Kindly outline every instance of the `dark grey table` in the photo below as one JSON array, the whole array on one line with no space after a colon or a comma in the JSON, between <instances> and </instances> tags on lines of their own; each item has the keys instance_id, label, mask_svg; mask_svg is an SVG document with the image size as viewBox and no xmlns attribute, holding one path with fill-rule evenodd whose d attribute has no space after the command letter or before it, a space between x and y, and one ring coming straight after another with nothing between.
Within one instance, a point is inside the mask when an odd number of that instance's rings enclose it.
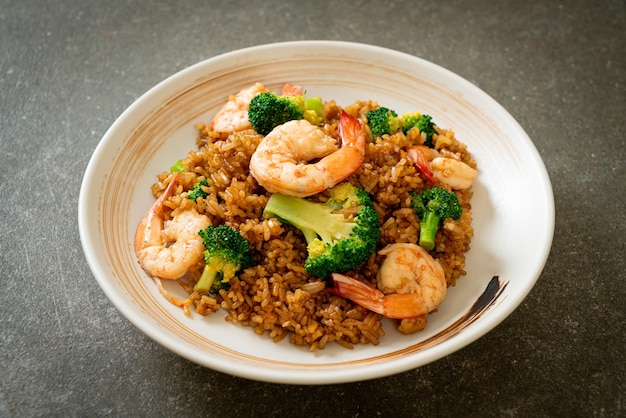
<instances>
[{"instance_id":1,"label":"dark grey table","mask_svg":"<svg viewBox=\"0 0 626 418\"><path fill-rule=\"evenodd\" d=\"M623 1L408 1L172 1L0 0L0 8L0 250L0 416L68 415L73 416L424 416L626 416L625 220L626 82L626 13ZM83 172L99 140L115 118L140 95L166 77L194 63L231 50L271 42L307 39L329 39L370 43L417 55L451 70L479 86L507 108L530 135L545 162L553 183L556 205L556 228L552 251L539 282L521 306L496 329L468 347L427 366L398 375L360 383L313 387L267 384L224 375L186 361L148 339L120 315L98 287L83 256L77 225L77 203Z\"/></svg>"}]
</instances>

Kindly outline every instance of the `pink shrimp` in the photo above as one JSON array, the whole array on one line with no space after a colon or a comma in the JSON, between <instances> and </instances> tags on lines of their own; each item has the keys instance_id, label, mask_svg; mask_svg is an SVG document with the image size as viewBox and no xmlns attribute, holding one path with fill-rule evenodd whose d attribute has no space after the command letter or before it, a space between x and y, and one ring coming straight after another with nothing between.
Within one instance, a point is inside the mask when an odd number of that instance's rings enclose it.
<instances>
[{"instance_id":1,"label":"pink shrimp","mask_svg":"<svg viewBox=\"0 0 626 418\"><path fill-rule=\"evenodd\" d=\"M321 129L305 120L294 120L278 126L263 139L252 156L250 163L250 172L260 185L270 192L285 194L298 197L306 197L323 191L336 185L354 173L363 164L365 153L365 135L360 121L342 110L339 123L339 135L341 139L341 148L337 147L335 138L329 136ZM315 159L321 160L310 164L301 162Z\"/></svg>"},{"instance_id":2,"label":"pink shrimp","mask_svg":"<svg viewBox=\"0 0 626 418\"><path fill-rule=\"evenodd\" d=\"M437 151L431 148L424 146L415 146L408 149L407 153L409 157L430 183L440 182L446 185L453 189L461 190L470 188L477 174L476 170L465 163L459 160L453 158L441 157Z\"/></svg>"},{"instance_id":3,"label":"pink shrimp","mask_svg":"<svg viewBox=\"0 0 626 418\"><path fill-rule=\"evenodd\" d=\"M251 100L259 94L268 91L261 83L257 83L247 88L242 90L235 95L231 95L226 103L217 113L214 117L209 127L213 130L225 133L230 133L252 128L248 118L248 111Z\"/></svg>"},{"instance_id":4,"label":"pink shrimp","mask_svg":"<svg viewBox=\"0 0 626 418\"><path fill-rule=\"evenodd\" d=\"M242 90L236 94L230 96L228 101L224 105L217 113L209 126L212 130L224 133L230 133L252 128L248 118L248 111L250 103L255 96L268 91L260 82ZM302 95L304 91L303 87L288 83L284 83L281 94L287 96L295 96Z\"/></svg>"},{"instance_id":5,"label":"pink shrimp","mask_svg":"<svg viewBox=\"0 0 626 418\"><path fill-rule=\"evenodd\" d=\"M444 271L438 261L433 259L428 252L416 244L404 243L390 244L378 253L386 256L377 276L377 288L372 287L360 281L344 275L336 273L332 275L334 287L326 289L332 293L347 298L364 307L386 317L398 319L417 318L435 310L445 298L447 287Z\"/></svg>"},{"instance_id":6,"label":"pink shrimp","mask_svg":"<svg viewBox=\"0 0 626 418\"><path fill-rule=\"evenodd\" d=\"M426 147L416 147L408 148L407 153L410 159L411 159L418 169L431 184L434 183L433 172L430 166L429 161L424 151L419 148L424 148L429 149Z\"/></svg>"},{"instance_id":7,"label":"pink shrimp","mask_svg":"<svg viewBox=\"0 0 626 418\"><path fill-rule=\"evenodd\" d=\"M207 228L210 223L209 217L199 214L194 209L181 212L168 222L167 229L163 218L164 202L172 195L178 184L178 173L176 173L165 190L141 220L136 231L134 246L137 257L143 269L151 276L166 279L177 279L185 275L190 268L202 259L204 248L201 237L198 235L198 231Z\"/></svg>"}]
</instances>

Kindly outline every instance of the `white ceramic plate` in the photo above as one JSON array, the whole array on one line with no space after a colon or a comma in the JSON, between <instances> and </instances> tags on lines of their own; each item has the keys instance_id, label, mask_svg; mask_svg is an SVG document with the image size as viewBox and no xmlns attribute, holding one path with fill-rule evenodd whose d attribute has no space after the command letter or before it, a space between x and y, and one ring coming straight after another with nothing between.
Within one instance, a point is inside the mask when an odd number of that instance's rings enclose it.
<instances>
[{"instance_id":1,"label":"white ceramic plate","mask_svg":"<svg viewBox=\"0 0 626 418\"><path fill-rule=\"evenodd\" d=\"M91 158L81 188L79 204L79 228L86 259L101 288L123 315L150 337L168 349L199 364L233 375L264 381L301 384L321 384L363 380L394 374L427 364L468 345L498 325L521 303L540 275L551 247L554 225L554 204L550 181L540 157L524 130L500 105L471 83L436 65L407 54L368 45L327 41L307 41L264 45L224 54L194 65L161 82L132 104L107 131ZM399 112L418 110L432 115L440 126L452 128L476 159L480 171L474 186L473 210L475 234L466 264L467 275L458 281L436 313L430 316L427 330L410 336L400 335L390 321L378 346L357 346L351 351L332 344L313 353L284 341L275 345L269 337L256 335L253 330L224 322L224 314L184 316L182 311L165 301L138 265L133 250L133 237L137 223L154 201L149 189L157 174L195 147L196 122L207 122L231 94L258 81L277 91L285 81L305 86L308 93L346 105L358 99L372 99Z\"/></svg>"}]
</instances>

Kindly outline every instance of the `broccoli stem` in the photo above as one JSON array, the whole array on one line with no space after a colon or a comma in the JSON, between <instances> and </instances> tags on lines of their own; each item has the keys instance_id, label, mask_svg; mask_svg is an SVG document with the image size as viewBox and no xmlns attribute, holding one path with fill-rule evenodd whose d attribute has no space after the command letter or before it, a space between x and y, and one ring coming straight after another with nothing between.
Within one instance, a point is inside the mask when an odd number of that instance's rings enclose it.
<instances>
[{"instance_id":1,"label":"broccoli stem","mask_svg":"<svg viewBox=\"0 0 626 418\"><path fill-rule=\"evenodd\" d=\"M434 249L435 245L435 237L438 230L441 218L433 211L427 210L424 214L420 222L420 228L419 245L425 249L429 251Z\"/></svg>"},{"instance_id":2,"label":"broccoli stem","mask_svg":"<svg viewBox=\"0 0 626 418\"><path fill-rule=\"evenodd\" d=\"M175 172L182 172L184 169L182 162L182 158L181 160L178 160L175 164L171 166L170 171L170 172L174 173Z\"/></svg>"},{"instance_id":3,"label":"broccoli stem","mask_svg":"<svg viewBox=\"0 0 626 418\"><path fill-rule=\"evenodd\" d=\"M225 276L230 277L235 273L237 267L229 263L225 263L215 260L211 260L205 267L201 276L194 286L194 290L199 292L210 293L212 289L215 290L219 288L219 283L223 280Z\"/></svg>"},{"instance_id":4,"label":"broccoli stem","mask_svg":"<svg viewBox=\"0 0 626 418\"><path fill-rule=\"evenodd\" d=\"M305 109L314 111L319 115L323 115L324 108L323 103L320 97L311 97L309 98L305 98Z\"/></svg>"},{"instance_id":5,"label":"broccoli stem","mask_svg":"<svg viewBox=\"0 0 626 418\"><path fill-rule=\"evenodd\" d=\"M218 271L208 265L206 265L201 276L196 284L195 283L194 290L196 291L205 293L209 291L215 279Z\"/></svg>"},{"instance_id":6,"label":"broccoli stem","mask_svg":"<svg viewBox=\"0 0 626 418\"><path fill-rule=\"evenodd\" d=\"M319 237L325 242L330 242L337 237L346 238L350 235L353 225L345 221L345 217L339 213L332 213L329 207L323 204L310 201L304 199L275 193L269 200L265 208L265 212L271 214L301 230L308 244Z\"/></svg>"}]
</instances>

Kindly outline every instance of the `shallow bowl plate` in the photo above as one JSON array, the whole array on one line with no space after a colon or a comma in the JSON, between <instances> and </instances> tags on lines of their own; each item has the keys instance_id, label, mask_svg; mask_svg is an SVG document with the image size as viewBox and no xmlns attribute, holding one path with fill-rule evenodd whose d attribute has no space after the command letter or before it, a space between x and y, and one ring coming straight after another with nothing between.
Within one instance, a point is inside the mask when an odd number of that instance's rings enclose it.
<instances>
[{"instance_id":1,"label":"shallow bowl plate","mask_svg":"<svg viewBox=\"0 0 626 418\"><path fill-rule=\"evenodd\" d=\"M327 41L306 41L263 45L220 55L192 66L164 80L133 103L106 132L89 162L80 191L78 222L83 249L91 270L104 292L128 320L161 345L191 361L225 373L263 381L298 384L327 384L370 379L402 372L435 361L475 341L499 324L519 305L538 279L549 253L554 229L554 202L549 178L541 159L526 133L508 112L479 88L449 71L417 57L387 49L362 44ZM305 86L308 95L317 95L345 106L359 99L371 99L400 113L414 109L431 115L440 127L452 128L476 159L480 171L474 186L473 208L475 235L466 262L467 275L459 280L435 314L429 316L429 325L423 332L408 336L399 334L391 322L385 324L386 334L377 346L358 346L350 351L333 343L315 352L255 334L252 330L224 322L224 314L184 316L182 310L165 301L139 266L133 251L133 235L140 219L154 201L149 189L158 174L195 147L195 123L208 121L231 94L258 81L276 91L285 81Z\"/></svg>"}]
</instances>

